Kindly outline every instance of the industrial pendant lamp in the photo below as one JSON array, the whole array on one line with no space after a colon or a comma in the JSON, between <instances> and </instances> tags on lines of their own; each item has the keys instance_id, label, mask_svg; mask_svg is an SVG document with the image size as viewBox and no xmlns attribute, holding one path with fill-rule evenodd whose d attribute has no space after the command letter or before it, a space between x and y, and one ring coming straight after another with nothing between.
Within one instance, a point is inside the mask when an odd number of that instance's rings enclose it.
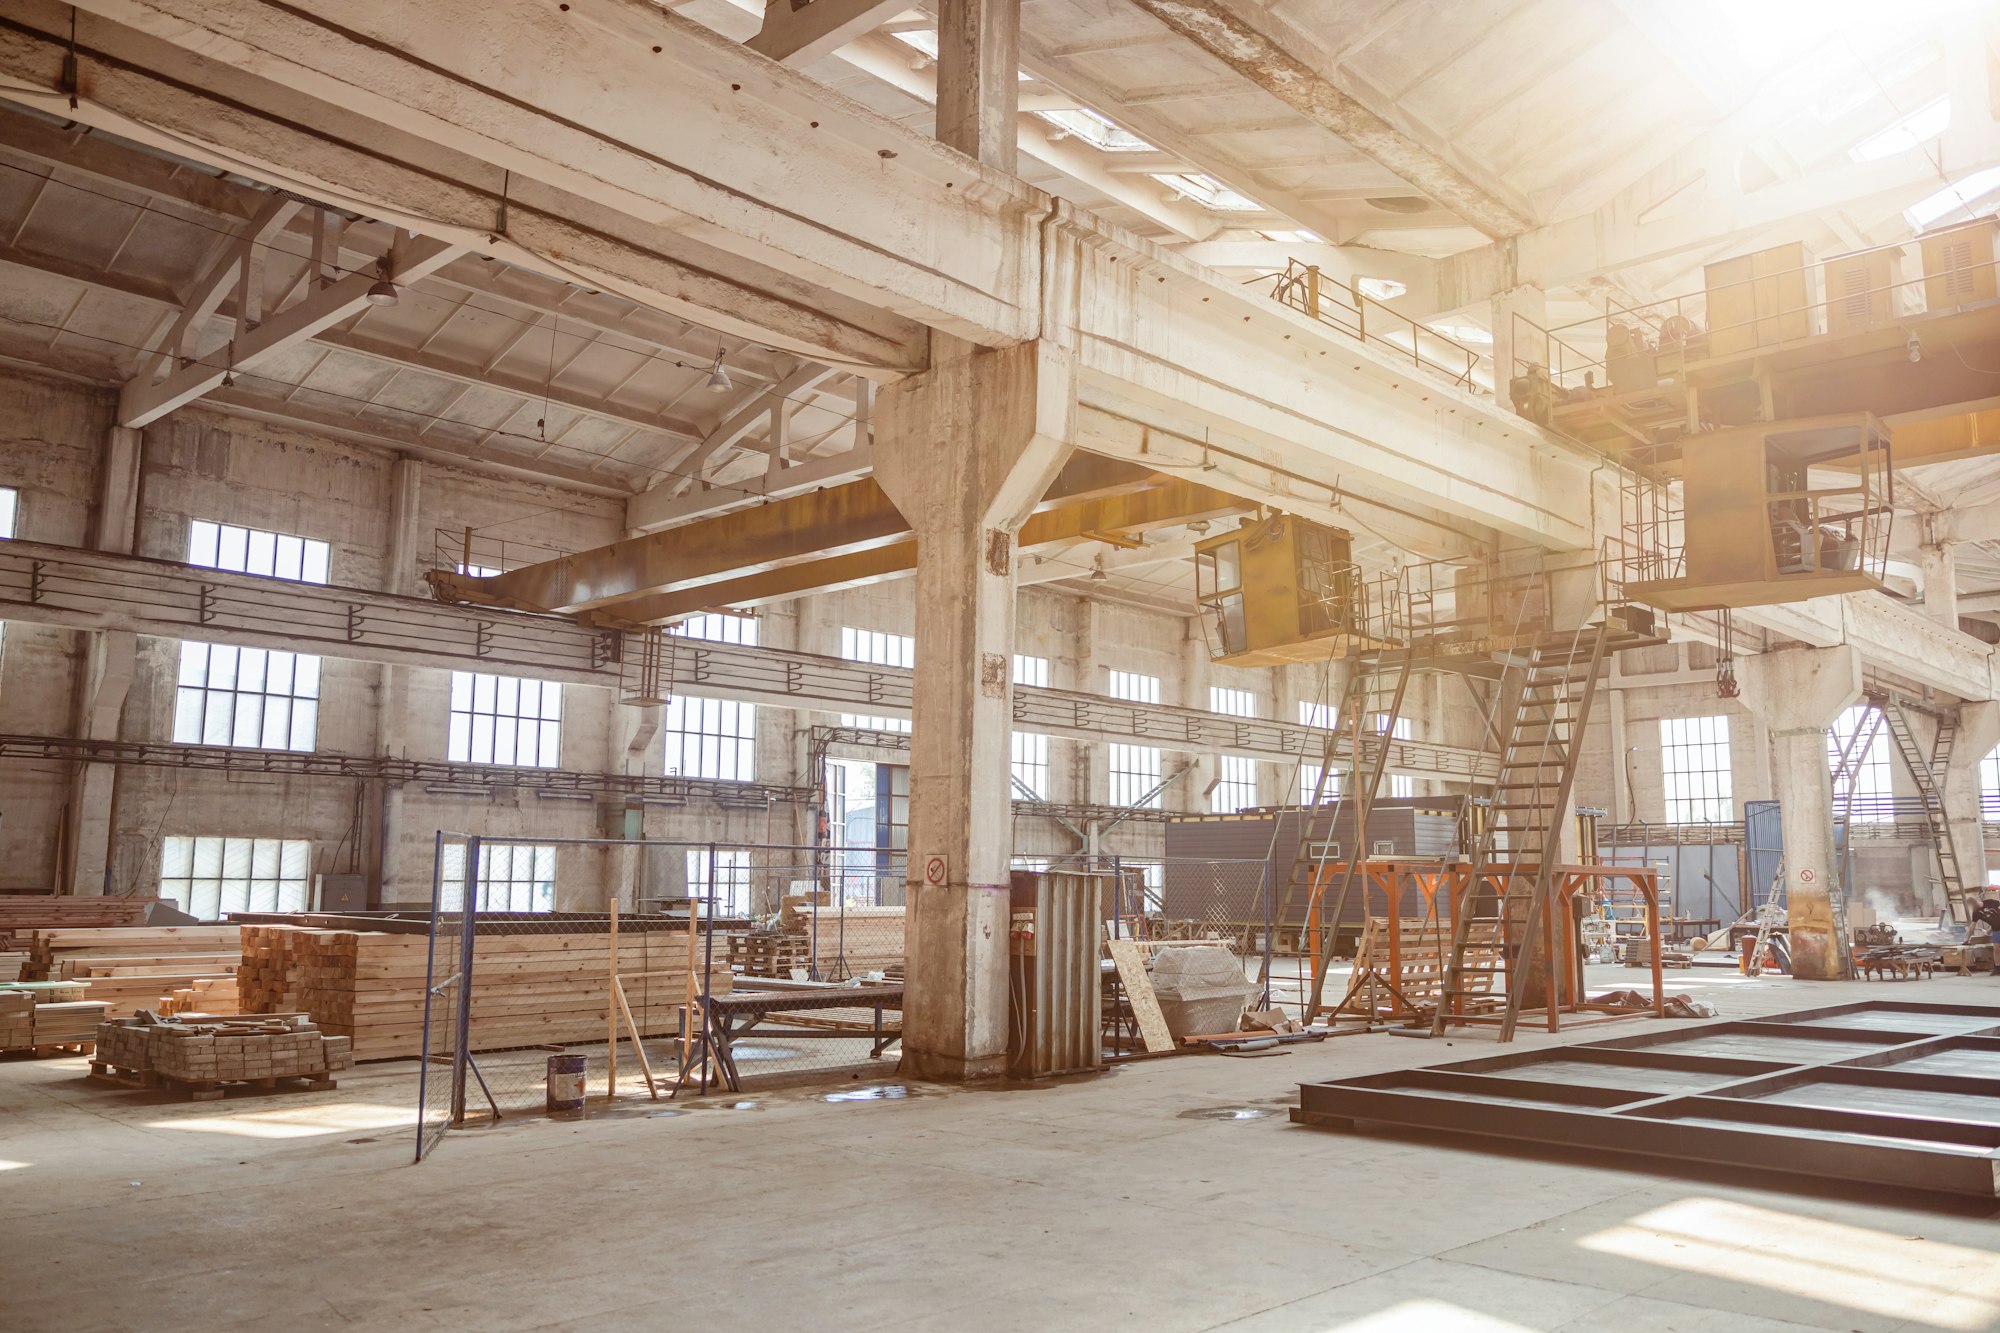
<instances>
[{"instance_id":1,"label":"industrial pendant lamp","mask_svg":"<svg viewBox=\"0 0 2000 1333\"><path fill-rule=\"evenodd\" d=\"M364 299L372 305L385 307L397 305L400 299L399 288L388 278L388 258L386 254L378 267L378 277L365 294Z\"/></svg>"},{"instance_id":2,"label":"industrial pendant lamp","mask_svg":"<svg viewBox=\"0 0 2000 1333\"><path fill-rule=\"evenodd\" d=\"M722 393L730 391L733 386L723 362L724 351L719 347L708 373L706 388L713 393Z\"/></svg>"}]
</instances>

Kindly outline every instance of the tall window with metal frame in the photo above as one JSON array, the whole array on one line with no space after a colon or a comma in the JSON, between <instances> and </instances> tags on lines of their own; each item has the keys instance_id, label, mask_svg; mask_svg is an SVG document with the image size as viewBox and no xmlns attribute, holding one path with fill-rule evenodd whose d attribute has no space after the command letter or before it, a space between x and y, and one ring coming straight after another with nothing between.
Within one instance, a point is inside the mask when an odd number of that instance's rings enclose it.
<instances>
[{"instance_id":1,"label":"tall window with metal frame","mask_svg":"<svg viewBox=\"0 0 2000 1333\"><path fill-rule=\"evenodd\" d=\"M1847 811L1854 822L1890 822L1895 820L1889 739L1886 726L1878 724L1849 782L1835 778L1833 808L1836 816ZM1843 712L1828 731L1827 750L1829 770L1837 769L1840 756L1868 721L1869 704L1855 704Z\"/></svg>"},{"instance_id":2,"label":"tall window with metal frame","mask_svg":"<svg viewBox=\"0 0 2000 1333\"><path fill-rule=\"evenodd\" d=\"M663 715L664 772L669 775L742 782L755 781L756 707L750 703L676 694L667 701ZM757 644L757 622L753 618L704 613L671 627L668 632L683 637L750 646Z\"/></svg>"},{"instance_id":3,"label":"tall window with metal frame","mask_svg":"<svg viewBox=\"0 0 2000 1333\"><path fill-rule=\"evenodd\" d=\"M466 672L452 672L447 757L452 762L550 768L559 766L563 687L557 682Z\"/></svg>"},{"instance_id":4,"label":"tall window with metal frame","mask_svg":"<svg viewBox=\"0 0 2000 1333\"><path fill-rule=\"evenodd\" d=\"M1737 817L1733 800L1729 720L1725 714L1699 717L1663 718L1659 721L1665 816L1669 823L1726 822Z\"/></svg>"},{"instance_id":5,"label":"tall window with metal frame","mask_svg":"<svg viewBox=\"0 0 2000 1333\"><path fill-rule=\"evenodd\" d=\"M1155 747L1113 743L1107 747L1108 796L1109 804L1147 808L1163 808L1162 793L1158 790L1163 776L1161 749ZM1108 675L1108 692L1112 698L1138 703L1159 704L1161 695L1159 677L1111 669Z\"/></svg>"},{"instance_id":6,"label":"tall window with metal frame","mask_svg":"<svg viewBox=\"0 0 2000 1333\"><path fill-rule=\"evenodd\" d=\"M1044 734L1014 731L1011 735L1013 794L1017 799L1047 800L1048 796L1049 766L1049 738ZM1017 653L1013 655L1013 684L1047 687L1050 679L1050 658Z\"/></svg>"},{"instance_id":7,"label":"tall window with metal frame","mask_svg":"<svg viewBox=\"0 0 2000 1333\"><path fill-rule=\"evenodd\" d=\"M914 668L914 638L910 636L843 626L840 655L847 660L875 665ZM911 730L910 720L863 714L841 714L841 726L907 733Z\"/></svg>"},{"instance_id":8,"label":"tall window with metal frame","mask_svg":"<svg viewBox=\"0 0 2000 1333\"><path fill-rule=\"evenodd\" d=\"M1218 768L1216 780L1210 792L1211 810L1216 813L1232 813L1257 804L1256 760L1245 756L1221 755L1217 757ZM1246 718L1255 716L1255 697L1251 691L1211 685L1209 704L1211 712Z\"/></svg>"},{"instance_id":9,"label":"tall window with metal frame","mask_svg":"<svg viewBox=\"0 0 2000 1333\"><path fill-rule=\"evenodd\" d=\"M1325 730L1334 729L1337 721L1336 705L1300 700L1297 706L1300 725ZM1321 778L1321 765L1302 761L1298 766L1298 788L1296 800L1302 805L1310 803ZM1343 773L1335 771L1327 774L1324 787L1320 794L1321 803L1331 803L1339 799Z\"/></svg>"},{"instance_id":10,"label":"tall window with metal frame","mask_svg":"<svg viewBox=\"0 0 2000 1333\"><path fill-rule=\"evenodd\" d=\"M202 920L217 920L230 912L299 912L309 907L311 844L308 840L213 836L169 836L163 840L159 888L160 896L178 903L183 911Z\"/></svg>"},{"instance_id":11,"label":"tall window with metal frame","mask_svg":"<svg viewBox=\"0 0 2000 1333\"><path fill-rule=\"evenodd\" d=\"M316 748L321 658L311 654L185 641L181 642L172 735L173 743L272 749L309 752ZM196 519L189 528L188 564L293 581L327 582L330 546L323 541Z\"/></svg>"},{"instance_id":12,"label":"tall window with metal frame","mask_svg":"<svg viewBox=\"0 0 2000 1333\"><path fill-rule=\"evenodd\" d=\"M480 849L475 907L483 912L553 912L557 849L554 844L483 844ZM454 912L462 908L465 888L465 845L446 843L441 868L441 909Z\"/></svg>"}]
</instances>

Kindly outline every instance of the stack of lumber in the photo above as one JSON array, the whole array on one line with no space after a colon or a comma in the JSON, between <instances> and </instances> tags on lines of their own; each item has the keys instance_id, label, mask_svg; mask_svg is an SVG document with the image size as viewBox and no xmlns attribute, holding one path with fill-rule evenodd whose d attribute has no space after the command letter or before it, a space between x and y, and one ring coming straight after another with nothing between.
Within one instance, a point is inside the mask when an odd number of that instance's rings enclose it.
<instances>
[{"instance_id":1,"label":"stack of lumber","mask_svg":"<svg viewBox=\"0 0 2000 1333\"><path fill-rule=\"evenodd\" d=\"M28 932L41 929L135 926L143 923L149 910L159 899L152 897L121 897L0 894L0 950L22 949Z\"/></svg>"},{"instance_id":2,"label":"stack of lumber","mask_svg":"<svg viewBox=\"0 0 2000 1333\"><path fill-rule=\"evenodd\" d=\"M29 955L24 951L11 951L0 951L0 984L20 980L29 962Z\"/></svg>"},{"instance_id":3,"label":"stack of lumber","mask_svg":"<svg viewBox=\"0 0 2000 1333\"><path fill-rule=\"evenodd\" d=\"M302 932L298 927L245 925L240 928L240 957L236 977L238 989L238 1013L266 1013L290 1011L301 1007L295 1002L298 985L298 964L292 943Z\"/></svg>"},{"instance_id":4,"label":"stack of lumber","mask_svg":"<svg viewBox=\"0 0 2000 1333\"><path fill-rule=\"evenodd\" d=\"M36 930L29 933L31 975L41 979L89 982L89 999L107 1003L114 1018L128 1016L140 1009L159 1009L163 998L202 979L230 978L241 961L237 926L192 926L188 927L126 927Z\"/></svg>"},{"instance_id":5,"label":"stack of lumber","mask_svg":"<svg viewBox=\"0 0 2000 1333\"><path fill-rule=\"evenodd\" d=\"M25 991L0 990L0 1050L27 1048L34 1046L34 1020L35 998L33 994Z\"/></svg>"},{"instance_id":6,"label":"stack of lumber","mask_svg":"<svg viewBox=\"0 0 2000 1333\"><path fill-rule=\"evenodd\" d=\"M93 1043L97 1029L107 1016L107 1005L98 1001L76 1001L72 1002L36 1004L34 1008L34 1046L39 1047Z\"/></svg>"},{"instance_id":7,"label":"stack of lumber","mask_svg":"<svg viewBox=\"0 0 2000 1333\"><path fill-rule=\"evenodd\" d=\"M163 997L159 1012L164 1015L201 1014L223 1016L240 1014L238 982L234 977L195 978L188 987L174 990Z\"/></svg>"},{"instance_id":8,"label":"stack of lumber","mask_svg":"<svg viewBox=\"0 0 2000 1333\"><path fill-rule=\"evenodd\" d=\"M274 1091L281 1084L303 1082L308 1091L337 1087L328 1076L353 1065L351 1043L348 1038L326 1035L304 1020L274 1019L190 1023L105 1022L96 1029L96 1052L91 1068L93 1078L132 1087L176 1087L198 1100L221 1098L224 1084L253 1083Z\"/></svg>"},{"instance_id":9,"label":"stack of lumber","mask_svg":"<svg viewBox=\"0 0 2000 1333\"><path fill-rule=\"evenodd\" d=\"M819 977L846 977L902 967L905 956L905 908L846 905L794 911L788 903L781 925L804 933L809 955Z\"/></svg>"},{"instance_id":10,"label":"stack of lumber","mask_svg":"<svg viewBox=\"0 0 2000 1333\"><path fill-rule=\"evenodd\" d=\"M302 1010L326 1033L353 1038L353 1057L366 1060L412 1057L421 1054L430 940L424 935L269 926L255 928L289 937L263 943L286 961L294 985L291 1002L280 1004L273 989L251 987L238 972L244 1013L266 1012L265 1007ZM540 1044L603 1040L610 997L608 934L580 932L480 935L475 941L470 1007L470 1046L475 1051ZM628 1005L642 1036L676 1034L687 981L685 944L678 932L657 932L644 948L633 934L620 939L620 972L654 974L625 982ZM731 973L724 957L713 960L710 985L714 994L728 993ZM450 997L436 1012L441 1021L452 1012Z\"/></svg>"}]
</instances>

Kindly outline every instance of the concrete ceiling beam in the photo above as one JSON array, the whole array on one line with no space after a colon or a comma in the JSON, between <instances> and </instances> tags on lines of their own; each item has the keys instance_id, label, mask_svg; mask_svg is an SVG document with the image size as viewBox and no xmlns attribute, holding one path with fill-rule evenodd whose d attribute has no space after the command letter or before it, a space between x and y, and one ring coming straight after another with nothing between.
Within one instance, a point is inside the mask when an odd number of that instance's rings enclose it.
<instances>
[{"instance_id":1,"label":"concrete ceiling beam","mask_svg":"<svg viewBox=\"0 0 2000 1333\"><path fill-rule=\"evenodd\" d=\"M1257 87L1342 139L1475 227L1498 239L1531 231L1535 221L1448 162L1430 147L1412 138L1287 50L1224 0L1133 0L1134 4Z\"/></svg>"},{"instance_id":2,"label":"concrete ceiling beam","mask_svg":"<svg viewBox=\"0 0 2000 1333\"><path fill-rule=\"evenodd\" d=\"M743 44L761 54L787 64L802 66L828 55L897 15L906 7L905 0L773 0L764 8L761 28Z\"/></svg>"}]
</instances>

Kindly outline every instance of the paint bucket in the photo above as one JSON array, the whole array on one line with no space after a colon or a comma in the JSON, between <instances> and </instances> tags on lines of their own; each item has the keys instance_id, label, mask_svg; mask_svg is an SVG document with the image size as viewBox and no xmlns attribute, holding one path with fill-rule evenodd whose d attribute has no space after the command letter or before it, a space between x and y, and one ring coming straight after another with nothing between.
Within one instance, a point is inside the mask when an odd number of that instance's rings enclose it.
<instances>
[{"instance_id":1,"label":"paint bucket","mask_svg":"<svg viewBox=\"0 0 2000 1333\"><path fill-rule=\"evenodd\" d=\"M586 1057L580 1054L551 1055L547 1062L547 1082L546 1105L549 1112L569 1112L583 1110L585 1100Z\"/></svg>"}]
</instances>

